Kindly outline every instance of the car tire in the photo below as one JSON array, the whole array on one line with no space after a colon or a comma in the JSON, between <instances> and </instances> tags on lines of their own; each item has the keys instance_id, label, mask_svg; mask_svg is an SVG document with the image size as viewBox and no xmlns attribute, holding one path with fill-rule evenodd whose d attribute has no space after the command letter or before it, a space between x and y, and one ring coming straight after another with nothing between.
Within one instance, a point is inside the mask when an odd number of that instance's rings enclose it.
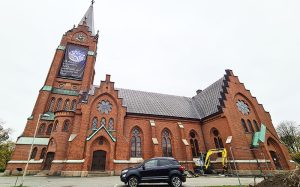
<instances>
[{"instance_id":1,"label":"car tire","mask_svg":"<svg viewBox=\"0 0 300 187\"><path fill-rule=\"evenodd\" d=\"M169 183L171 187L181 187L182 186L182 182L179 176L177 175L173 175L171 178Z\"/></svg>"},{"instance_id":2,"label":"car tire","mask_svg":"<svg viewBox=\"0 0 300 187\"><path fill-rule=\"evenodd\" d=\"M128 187L137 187L138 185L138 178L135 176L131 176L130 178L129 176L128 183Z\"/></svg>"}]
</instances>

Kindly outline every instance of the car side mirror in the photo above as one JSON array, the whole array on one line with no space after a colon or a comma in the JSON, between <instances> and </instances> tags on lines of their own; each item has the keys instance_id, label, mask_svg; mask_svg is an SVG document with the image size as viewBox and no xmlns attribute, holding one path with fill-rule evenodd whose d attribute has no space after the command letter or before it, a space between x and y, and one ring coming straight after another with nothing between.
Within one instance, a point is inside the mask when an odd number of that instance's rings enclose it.
<instances>
[{"instance_id":1,"label":"car side mirror","mask_svg":"<svg viewBox=\"0 0 300 187\"><path fill-rule=\"evenodd\" d=\"M142 169L145 170L145 165L144 166L143 164Z\"/></svg>"}]
</instances>

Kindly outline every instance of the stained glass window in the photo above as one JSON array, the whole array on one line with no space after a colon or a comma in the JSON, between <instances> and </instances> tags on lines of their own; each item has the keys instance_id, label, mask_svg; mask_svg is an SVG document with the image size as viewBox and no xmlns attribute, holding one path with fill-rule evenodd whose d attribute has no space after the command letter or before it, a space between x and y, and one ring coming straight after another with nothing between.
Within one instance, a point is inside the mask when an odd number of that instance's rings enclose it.
<instances>
[{"instance_id":1,"label":"stained glass window","mask_svg":"<svg viewBox=\"0 0 300 187\"><path fill-rule=\"evenodd\" d=\"M141 143L142 143L141 141L140 132L138 128L134 128L132 132L131 141L131 157L142 157Z\"/></svg>"},{"instance_id":2,"label":"stained glass window","mask_svg":"<svg viewBox=\"0 0 300 187\"><path fill-rule=\"evenodd\" d=\"M55 101L55 98L53 97L50 102L49 109L48 110L49 112L53 112L54 105Z\"/></svg>"},{"instance_id":3,"label":"stained glass window","mask_svg":"<svg viewBox=\"0 0 300 187\"><path fill-rule=\"evenodd\" d=\"M65 120L64 123L62 131L64 132L68 132L70 127L70 121L69 120Z\"/></svg>"},{"instance_id":4,"label":"stained glass window","mask_svg":"<svg viewBox=\"0 0 300 187\"><path fill-rule=\"evenodd\" d=\"M255 132L254 131L251 121L249 119L247 120L248 126L251 132Z\"/></svg>"},{"instance_id":5,"label":"stained glass window","mask_svg":"<svg viewBox=\"0 0 300 187\"><path fill-rule=\"evenodd\" d=\"M61 110L62 100L63 99L59 98L57 104L56 111L57 111Z\"/></svg>"},{"instance_id":6,"label":"stained glass window","mask_svg":"<svg viewBox=\"0 0 300 187\"><path fill-rule=\"evenodd\" d=\"M106 126L106 119L103 117L101 120L101 126Z\"/></svg>"},{"instance_id":7,"label":"stained glass window","mask_svg":"<svg viewBox=\"0 0 300 187\"><path fill-rule=\"evenodd\" d=\"M47 129L46 132L47 135L50 135L52 131L53 125L54 124L49 124Z\"/></svg>"},{"instance_id":8,"label":"stained glass window","mask_svg":"<svg viewBox=\"0 0 300 187\"><path fill-rule=\"evenodd\" d=\"M254 125L257 131L260 131L260 129L257 122L255 121L257 120L253 120Z\"/></svg>"},{"instance_id":9,"label":"stained glass window","mask_svg":"<svg viewBox=\"0 0 300 187\"><path fill-rule=\"evenodd\" d=\"M43 148L41 152L40 159L44 159L45 158L47 149L45 148Z\"/></svg>"},{"instance_id":10,"label":"stained glass window","mask_svg":"<svg viewBox=\"0 0 300 187\"><path fill-rule=\"evenodd\" d=\"M243 127L245 132L249 132L244 119L241 119L241 121L242 127Z\"/></svg>"},{"instance_id":11,"label":"stained glass window","mask_svg":"<svg viewBox=\"0 0 300 187\"><path fill-rule=\"evenodd\" d=\"M94 117L92 121L92 130L96 130L97 129L98 119L97 117Z\"/></svg>"},{"instance_id":12,"label":"stained glass window","mask_svg":"<svg viewBox=\"0 0 300 187\"><path fill-rule=\"evenodd\" d=\"M34 148L31 153L30 159L35 159L37 152L37 147L34 147Z\"/></svg>"},{"instance_id":13,"label":"stained glass window","mask_svg":"<svg viewBox=\"0 0 300 187\"><path fill-rule=\"evenodd\" d=\"M170 133L166 128L163 132L162 136L162 140L163 156L166 157L172 157L172 149L171 140Z\"/></svg>"},{"instance_id":14,"label":"stained glass window","mask_svg":"<svg viewBox=\"0 0 300 187\"><path fill-rule=\"evenodd\" d=\"M97 107L98 111L102 113L102 114L106 113L104 114L109 114L112 110L112 104L108 101L102 100L102 101L98 103Z\"/></svg>"},{"instance_id":15,"label":"stained glass window","mask_svg":"<svg viewBox=\"0 0 300 187\"><path fill-rule=\"evenodd\" d=\"M56 120L54 124L53 131L56 131L57 129L58 124L58 120Z\"/></svg>"},{"instance_id":16,"label":"stained glass window","mask_svg":"<svg viewBox=\"0 0 300 187\"><path fill-rule=\"evenodd\" d=\"M190 143L192 151L192 154L194 158L199 156L199 154L200 154L198 141L197 141L195 132L191 131L190 134Z\"/></svg>"},{"instance_id":17,"label":"stained glass window","mask_svg":"<svg viewBox=\"0 0 300 187\"><path fill-rule=\"evenodd\" d=\"M38 134L43 134L45 132L46 124L44 123L40 125L38 132Z\"/></svg>"},{"instance_id":18,"label":"stained glass window","mask_svg":"<svg viewBox=\"0 0 300 187\"><path fill-rule=\"evenodd\" d=\"M114 121L111 117L109 120L108 130L113 130L114 128Z\"/></svg>"},{"instance_id":19,"label":"stained glass window","mask_svg":"<svg viewBox=\"0 0 300 187\"><path fill-rule=\"evenodd\" d=\"M74 100L73 99L72 104L71 108L72 107L71 109L72 111L76 111L76 100Z\"/></svg>"},{"instance_id":20,"label":"stained glass window","mask_svg":"<svg viewBox=\"0 0 300 187\"><path fill-rule=\"evenodd\" d=\"M69 110L69 102L70 102L68 98L65 102L64 110L67 111Z\"/></svg>"},{"instance_id":21,"label":"stained glass window","mask_svg":"<svg viewBox=\"0 0 300 187\"><path fill-rule=\"evenodd\" d=\"M247 115L250 113L250 108L249 107L244 101L238 100L236 104L238 108L238 109L242 114Z\"/></svg>"}]
</instances>

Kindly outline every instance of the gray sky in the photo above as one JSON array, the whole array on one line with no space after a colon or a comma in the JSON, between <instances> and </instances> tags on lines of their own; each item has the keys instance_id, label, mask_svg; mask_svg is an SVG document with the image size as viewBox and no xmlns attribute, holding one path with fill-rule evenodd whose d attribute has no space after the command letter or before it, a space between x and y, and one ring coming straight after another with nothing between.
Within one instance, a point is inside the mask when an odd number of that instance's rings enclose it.
<instances>
[{"instance_id":1,"label":"gray sky","mask_svg":"<svg viewBox=\"0 0 300 187\"><path fill-rule=\"evenodd\" d=\"M265 1L261 0L242 1L238 0L205 0L97 0L94 5L95 17L95 28L100 30L95 81L97 85L105 78L105 74L111 74L111 78L115 83L116 87L157 92L192 97L197 89L203 89L221 77L225 73L225 69L232 69L235 73L251 92L271 115L275 125L284 120L292 120L300 122L299 107L300 77L299 73L300 47L300 1L276 0ZM12 136L13 141L21 134L34 106L39 90L43 85L56 49L63 34L79 22L90 4L90 0L19 0L7 1L1 0L0 5L1 35L0 50L0 62L2 66L0 70L1 92L0 118L6 122L5 126L14 129Z\"/></svg>"}]
</instances>

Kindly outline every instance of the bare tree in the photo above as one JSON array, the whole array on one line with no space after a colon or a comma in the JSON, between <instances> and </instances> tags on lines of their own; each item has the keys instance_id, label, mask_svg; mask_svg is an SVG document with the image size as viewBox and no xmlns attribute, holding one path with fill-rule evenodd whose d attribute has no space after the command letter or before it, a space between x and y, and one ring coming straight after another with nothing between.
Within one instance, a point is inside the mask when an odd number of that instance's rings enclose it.
<instances>
[{"instance_id":1,"label":"bare tree","mask_svg":"<svg viewBox=\"0 0 300 187\"><path fill-rule=\"evenodd\" d=\"M276 130L280 138L288 148L291 153L295 153L300 151L300 133L299 126L296 122L292 121L282 121L278 126Z\"/></svg>"}]
</instances>

